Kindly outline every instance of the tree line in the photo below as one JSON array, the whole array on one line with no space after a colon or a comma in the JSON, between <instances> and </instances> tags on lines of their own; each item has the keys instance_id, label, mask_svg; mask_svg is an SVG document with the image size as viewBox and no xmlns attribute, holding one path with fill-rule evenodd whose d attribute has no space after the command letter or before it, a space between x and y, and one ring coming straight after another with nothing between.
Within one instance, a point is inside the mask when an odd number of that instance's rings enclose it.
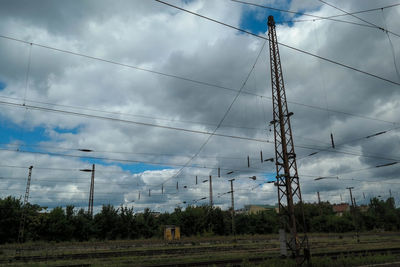
<instances>
[{"instance_id":1,"label":"tree line","mask_svg":"<svg viewBox=\"0 0 400 267\"><path fill-rule=\"evenodd\" d=\"M218 207L202 206L188 206L184 209L179 207L170 213L155 214L148 209L141 213L135 213L132 208L103 205L101 211L92 217L83 209L76 210L73 206L57 207L49 211L44 207L29 203L24 206L20 200L11 196L0 198L0 243L10 243L17 242L20 218L23 211L26 215L24 237L25 241L76 241L101 240L151 238L162 238L164 225L175 225L180 226L182 235L186 236L213 235L232 235L232 219L230 210L222 210ZM383 201L374 197L369 203L367 211L362 211L358 208L352 209L341 216L337 216L333 211L332 206L329 202L318 203L304 203L303 206L305 222L298 225L301 232L305 226L308 232L331 232L342 233L356 230L365 231L376 229L388 231L400 230L400 208L396 208L393 197ZM235 234L264 234L277 233L280 226L279 215L273 210L266 210L255 214L235 213ZM302 216L297 205L295 209L297 221L302 222Z\"/></svg>"}]
</instances>

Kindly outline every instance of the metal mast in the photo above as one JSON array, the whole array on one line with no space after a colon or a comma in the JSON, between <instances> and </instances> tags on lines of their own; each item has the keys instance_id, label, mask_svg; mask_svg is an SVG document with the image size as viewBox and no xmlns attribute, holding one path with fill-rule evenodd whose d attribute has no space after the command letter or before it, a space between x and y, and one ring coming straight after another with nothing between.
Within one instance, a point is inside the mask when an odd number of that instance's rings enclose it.
<instances>
[{"instance_id":1,"label":"metal mast","mask_svg":"<svg viewBox=\"0 0 400 267\"><path fill-rule=\"evenodd\" d=\"M274 20L273 16L268 16L268 29L271 75L273 110L273 121L270 123L274 125L275 151L277 180L276 184L278 191L279 212L282 225L285 229L289 231L290 235L288 241L285 237L287 247L295 258L297 263L300 264L309 259L309 252L308 239L305 233L301 240L298 235L294 203L298 200L304 224L304 215L298 174L291 127L290 118L294 113L288 111L282 71Z\"/></svg>"},{"instance_id":2,"label":"metal mast","mask_svg":"<svg viewBox=\"0 0 400 267\"><path fill-rule=\"evenodd\" d=\"M232 232L235 237L235 213L234 202L234 198L233 181L236 179L230 179L229 182L230 180L231 189L230 194L231 192L231 207L232 211L231 209L232 225Z\"/></svg>"},{"instance_id":3,"label":"metal mast","mask_svg":"<svg viewBox=\"0 0 400 267\"><path fill-rule=\"evenodd\" d=\"M210 174L209 179L209 203L210 207L213 207L213 199L212 184L212 177Z\"/></svg>"},{"instance_id":4,"label":"metal mast","mask_svg":"<svg viewBox=\"0 0 400 267\"><path fill-rule=\"evenodd\" d=\"M94 191L94 184L95 168L95 164L92 165L91 178L90 192L89 199L88 209L88 213L92 218L93 214L93 209Z\"/></svg>"},{"instance_id":5,"label":"metal mast","mask_svg":"<svg viewBox=\"0 0 400 267\"><path fill-rule=\"evenodd\" d=\"M31 179L32 172L33 166L30 166L29 168L29 172L27 181L26 190L24 198L24 200L22 208L22 212L20 222L18 237L18 243L23 243L24 229L25 225L26 211L26 204L28 203L30 187Z\"/></svg>"}]
</instances>

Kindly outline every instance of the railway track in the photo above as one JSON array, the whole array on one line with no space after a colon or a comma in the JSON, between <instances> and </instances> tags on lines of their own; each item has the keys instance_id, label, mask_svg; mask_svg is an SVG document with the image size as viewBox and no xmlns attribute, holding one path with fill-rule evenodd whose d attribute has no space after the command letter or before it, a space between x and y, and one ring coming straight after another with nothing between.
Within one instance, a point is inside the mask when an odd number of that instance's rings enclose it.
<instances>
[{"instance_id":1,"label":"railway track","mask_svg":"<svg viewBox=\"0 0 400 267\"><path fill-rule=\"evenodd\" d=\"M92 259L120 257L131 256L143 256L164 255L166 254L170 256L177 255L191 255L208 253L212 250L215 252L238 251L253 252L253 253L260 252L277 251L277 249L256 249L251 247L236 245L235 246L215 247L211 247L178 248L156 249L118 251L96 252L82 253L60 254L56 255L36 256L17 256L13 258L6 259L0 260L0 264L2 263L15 262L39 262L46 261L63 260Z\"/></svg>"},{"instance_id":2,"label":"railway track","mask_svg":"<svg viewBox=\"0 0 400 267\"><path fill-rule=\"evenodd\" d=\"M361 256L373 255L382 254L389 254L387 253L396 254L400 254L400 248L383 248L381 249L364 250L344 251L330 252L318 253L312 254L312 257L329 257L333 259L337 259L338 257ZM174 264L151 265L151 267L179 267L202 266L224 266L228 265L239 266L243 263L243 259L233 259L229 260L221 260L205 261L188 263ZM267 257L258 257L246 258L246 262L257 264L274 258L274 256L269 256Z\"/></svg>"},{"instance_id":3,"label":"railway track","mask_svg":"<svg viewBox=\"0 0 400 267\"><path fill-rule=\"evenodd\" d=\"M59 260L75 260L96 259L120 257L139 256L167 255L172 257L178 255L199 255L213 251L214 253L233 252L231 251L245 252L251 254L270 252L270 255L245 258L247 262L256 264L278 257L278 249L250 249L239 246L226 246L228 247L211 248L207 247L199 248L175 248L151 250L123 251L111 252L102 252L80 253L60 255L36 256L18 256L14 258L1 260L0 264L23 262L49 262ZM400 247L396 248L391 248L369 249L357 250L313 253L311 257L329 257L336 260L338 257L361 256L383 254L400 254ZM225 266L229 264L234 266L239 265L243 262L243 259L224 259L222 260L208 260L186 263L175 263L148 265L145 266L162 267L170 267L175 266L179 267L184 266ZM126 264L134 265L135 261L125 261ZM87 264L78 265L81 266L91 266Z\"/></svg>"}]
</instances>

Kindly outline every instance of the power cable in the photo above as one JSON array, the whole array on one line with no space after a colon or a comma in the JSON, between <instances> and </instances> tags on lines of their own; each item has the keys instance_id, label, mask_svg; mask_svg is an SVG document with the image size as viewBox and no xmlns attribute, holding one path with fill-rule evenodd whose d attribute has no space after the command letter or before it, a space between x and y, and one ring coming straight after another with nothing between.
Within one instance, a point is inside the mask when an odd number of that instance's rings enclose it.
<instances>
[{"instance_id":1,"label":"power cable","mask_svg":"<svg viewBox=\"0 0 400 267\"><path fill-rule=\"evenodd\" d=\"M389 30L379 26L366 20L359 17L346 11L331 4L325 1L321 0L318 0L321 2L329 6L341 11L342 12L353 17L358 19L359 20L368 24L378 29L383 31L388 32L398 37L400 37L400 35Z\"/></svg>"},{"instance_id":2,"label":"power cable","mask_svg":"<svg viewBox=\"0 0 400 267\"><path fill-rule=\"evenodd\" d=\"M235 0L231 0L231 1L243 4L248 5L254 6L271 10L282 12L289 13L297 15L312 17L315 19L320 19L320 20L324 19L333 21L338 22L356 25L358 26L362 26L366 27L375 28L375 27L370 25L357 23L349 21L340 20L326 17L323 17L315 15L299 12L281 9L267 6L253 3L243 1Z\"/></svg>"},{"instance_id":3,"label":"power cable","mask_svg":"<svg viewBox=\"0 0 400 267\"><path fill-rule=\"evenodd\" d=\"M0 35L0 38L6 39L10 40L38 46L44 48L70 54L77 56L86 57L95 60L103 61L112 64L120 65L126 67L148 72L160 75L187 81L208 86L231 91L237 92L236 89L229 88L206 82L192 79L175 75L154 71L136 66L130 65L108 60L70 51L52 47L36 43L30 42L15 38L3 35ZM394 123L387 121L378 119L365 116L362 116L345 112L333 110L329 110L332 112L337 112L346 115L358 117L366 119L381 121L389 123ZM293 104L300 105L311 108L320 109L324 110L325 109L320 107L289 101L288 102ZM229 25L225 25L232 28L249 34L263 39L268 39L266 38ZM272 98L270 97L256 94L243 90L242 93L245 94L254 95L270 99ZM30 102L42 103L43 104L56 105L58 104L47 103L36 101L31 101ZM76 108L78 107L63 105L57 105L67 107ZM336 64L336 62L326 59L329 61ZM389 82L393 82L384 78L383 79ZM293 48L283 44L279 44L291 48ZM105 112L98 110L94 110L92 111ZM310 53L309 54L313 56L317 56ZM116 112L118 113L113 114L125 114ZM322 56L321 59L326 60ZM218 23L223 24L217 21L214 21ZM307 54L309 52L303 51ZM383 77L377 77L380 79ZM345 66L351 68L353 67ZM339 65L342 63L338 63ZM370 75L366 73L364 74ZM0 97L6 98L2 96ZM79 108L83 109L82 107Z\"/></svg>"},{"instance_id":4,"label":"power cable","mask_svg":"<svg viewBox=\"0 0 400 267\"><path fill-rule=\"evenodd\" d=\"M395 7L400 5L400 3L396 3L398 4L393 4L381 7L375 8L364 10L359 11L351 12L348 14L341 14L325 17L327 18L331 18L345 16L353 14L357 14L369 12L374 11L390 8Z\"/></svg>"},{"instance_id":5,"label":"power cable","mask_svg":"<svg viewBox=\"0 0 400 267\"><path fill-rule=\"evenodd\" d=\"M267 140L238 136L222 134L215 133L197 130L193 130L182 128L161 125L153 123L147 123L129 120L120 119L95 115L76 112L69 111L65 110L50 108L43 107L30 105L26 105L4 101L0 101L0 105L7 105L16 107L49 112L57 113L61 113L70 115L86 117L89 118L93 118L118 122L148 126L167 129L172 130L187 132L201 134L217 136L243 140L260 142L267 143L274 143Z\"/></svg>"},{"instance_id":6,"label":"power cable","mask_svg":"<svg viewBox=\"0 0 400 267\"><path fill-rule=\"evenodd\" d=\"M295 20L281 21L276 22L278 23L285 23L304 22L315 21L320 20L327 19L344 16L347 16L351 14L357 14L364 13L368 12L381 10L389 8L396 7L400 5L400 3L396 4L394 4L377 8L370 9L353 12L349 12L349 14L341 14L324 17L320 19L317 18L313 19L307 19Z\"/></svg>"},{"instance_id":7,"label":"power cable","mask_svg":"<svg viewBox=\"0 0 400 267\"><path fill-rule=\"evenodd\" d=\"M89 156L75 155L58 153L44 152L36 151L32 151L16 150L4 148L0 148L0 151L7 151L19 153L39 154L44 155L64 157L81 158L98 160L107 161L111 161L125 163L140 163L153 165L164 166L172 166L181 167L185 165L183 164L169 163L165 163L150 161L144 161L124 159L119 159L100 157ZM219 168L217 167L211 167L203 165L202 166L191 165L188 167L198 169L205 169L216 170ZM264 171L264 170L254 168L250 168L238 170L236 171L248 171L257 172L257 170ZM220 170L229 171L233 170L230 168L220 168Z\"/></svg>"},{"instance_id":8,"label":"power cable","mask_svg":"<svg viewBox=\"0 0 400 267\"><path fill-rule=\"evenodd\" d=\"M366 180L353 179L339 178L342 180L353 180L361 182L372 183L379 182L380 181L378 181ZM353 173L359 171L375 168L379 167L380 166L377 166L373 167L356 170L352 170L348 172L341 173L340 175L344 175L349 173ZM87 192L82 191L78 192L74 192L56 191L52 190L51 192L58 192L66 194L89 193ZM99 195L104 194L114 194L118 192L100 192ZM397 184L399 183L394 183L386 182L386 180L382 181L382 179L380 182L391 184ZM9 189L0 189L0 191L9 191ZM202 198L196 201L204 200L204 198ZM262 184L268 183L270 181L267 181ZM260 186L261 184L256 186L256 188ZM126 192L123 193L129 193L130 191ZM387 163L385 166L389 166ZM235 190L238 191L240 191L240 189ZM96 200L99 200L97 197ZM75 200L76 200L75 196L74 199Z\"/></svg>"},{"instance_id":9,"label":"power cable","mask_svg":"<svg viewBox=\"0 0 400 267\"><path fill-rule=\"evenodd\" d=\"M389 33L388 35L388 31L385 31L386 37L387 35L388 40L391 50L394 66L399 82L400 80L400 75L397 64L396 59L396 57L394 47L391 39ZM383 9L382 8L381 12L383 23L384 21L385 28L387 28L387 24L385 18Z\"/></svg>"},{"instance_id":10,"label":"power cable","mask_svg":"<svg viewBox=\"0 0 400 267\"><path fill-rule=\"evenodd\" d=\"M392 84L399 85L400 87L400 83L391 80L356 68L324 57L314 54L305 50L301 49L282 43L278 42L278 44L282 46L304 54L329 62L333 64L338 65L351 70L382 80ZM268 38L234 26L214 19L188 10L171 4L160 0L153 0L160 3L188 13L205 19L216 23L236 30L253 36L261 39L268 40Z\"/></svg>"},{"instance_id":11,"label":"power cable","mask_svg":"<svg viewBox=\"0 0 400 267\"><path fill-rule=\"evenodd\" d=\"M182 165L173 164L165 163L153 162L149 162L138 160L113 159L109 158L99 157L85 156L64 154L58 153L42 152L34 151L12 150L13 149L0 148L2 150L16 152L32 153L48 155L69 157L94 159L114 161L120 162L139 163L145 163L157 165L174 166L184 166ZM335 150L334 151L326 150L326 148L318 148L309 146L301 145L296 145L297 148L302 148L310 150L314 150L330 152L335 153L351 155L369 158L383 159L388 160L393 160L397 161L399 159L390 158L382 156L374 156L354 153L345 151ZM219 136L235 138L256 141L273 144L273 142L266 140L249 138L233 136L219 134L215 133L214 136ZM212 134L208 132L194 131L186 129L182 129L185 131L206 134ZM217 167L212 168L207 166L206 169L217 169ZM192 166L192 168L204 168L202 167L198 167ZM162 125L158 127L164 128ZM17 104L11 103L15 105L21 105ZM309 156L314 153L313 151ZM170 126L166 128L171 128Z\"/></svg>"},{"instance_id":12,"label":"power cable","mask_svg":"<svg viewBox=\"0 0 400 267\"><path fill-rule=\"evenodd\" d=\"M91 111L104 113L108 114L119 115L124 115L128 116L148 118L156 120L160 120L173 121L203 125L207 125L216 126L217 124L208 123L204 122L196 122L177 120L173 120L151 116L143 115L138 115L126 113L118 112L113 112L96 109L87 108L75 106L56 104L57 103L52 103L26 99L26 102L29 102L39 104L54 106L71 108L81 110ZM342 114L348 116L356 117L368 120L372 120L392 124L399 124L399 122L395 122L381 119L352 113L331 109L326 109L326 107L322 107L293 101L288 101L288 103L313 109L322 110L320 111ZM257 96L262 99L264 98L269 100L273 99L271 97L257 94L243 90L242 93ZM220 126L223 127L239 128L250 129L257 129L261 130L261 128L225 125ZM23 98L9 97L0 95L0 98L15 100L19 101L23 101L25 102ZM231 90L233 90L237 92L236 88Z\"/></svg>"},{"instance_id":13,"label":"power cable","mask_svg":"<svg viewBox=\"0 0 400 267\"><path fill-rule=\"evenodd\" d=\"M175 153L177 154L167 153L161 153L139 152L117 151L104 150L84 149L75 148L71 148L59 146L51 146L39 144L17 144L1 143L0 141L0 145L4 145L8 147L15 147L19 148L22 147L27 147L47 149L52 149L68 151L76 151L90 153L90 154L95 153L103 153L118 154L141 155L151 156L170 157L186 157L190 156L186 154L181 154ZM230 157L222 155L223 156L211 155L203 155L197 158L206 159L218 159L239 160L243 160L243 157ZM26 168L23 165L22 168Z\"/></svg>"},{"instance_id":14,"label":"power cable","mask_svg":"<svg viewBox=\"0 0 400 267\"><path fill-rule=\"evenodd\" d=\"M338 147L358 141L363 140L370 139L370 138L385 134L391 131L393 131L399 129L400 129L400 127L396 127L394 128L393 128L382 131L367 135L367 136L360 137L347 141L346 141L336 144L336 147ZM297 160L301 160L314 155L321 152L326 152L332 150L332 147L330 146L325 147L327 148L314 152L310 153L310 154L299 159ZM375 153L375 156L380 157L384 157L381 159L388 159L381 155L376 155Z\"/></svg>"},{"instance_id":15,"label":"power cable","mask_svg":"<svg viewBox=\"0 0 400 267\"><path fill-rule=\"evenodd\" d=\"M29 49L29 53L27 67L26 74L25 85L24 98L24 102L23 102L25 105L25 100L26 98L29 85L29 80L31 65L32 49L32 44L30 44Z\"/></svg>"},{"instance_id":16,"label":"power cable","mask_svg":"<svg viewBox=\"0 0 400 267\"><path fill-rule=\"evenodd\" d=\"M31 100L23 98L12 97L4 96L0 95L0 98L15 100L19 101L23 101L23 103L28 102L52 106L62 107L75 109L89 111L97 112L115 115L119 115L135 117L143 118L147 119L167 121L174 122L187 123L191 124L204 125L216 126L217 124L212 123L208 122L200 122L185 120L175 119L171 119L146 115L142 115L134 114L119 112L114 112L97 109L81 107L75 106L52 103L40 101ZM247 129L258 130L264 130L261 128L241 126L228 125L224 125L220 127L229 128Z\"/></svg>"},{"instance_id":17,"label":"power cable","mask_svg":"<svg viewBox=\"0 0 400 267\"><path fill-rule=\"evenodd\" d=\"M221 119L217 126L200 147L196 153L187 161L185 165L181 167L181 168L177 173L161 183L160 185L162 185L168 181L178 176L183 170L183 169L187 167L187 165L191 163L193 159L197 157L208 143L214 135L217 135L216 132L220 127L226 118L230 111L233 105L236 101L247 82L256 65L261 54L264 48L266 42L265 40L261 48L251 69L244 81L242 85L231 102Z\"/></svg>"}]
</instances>

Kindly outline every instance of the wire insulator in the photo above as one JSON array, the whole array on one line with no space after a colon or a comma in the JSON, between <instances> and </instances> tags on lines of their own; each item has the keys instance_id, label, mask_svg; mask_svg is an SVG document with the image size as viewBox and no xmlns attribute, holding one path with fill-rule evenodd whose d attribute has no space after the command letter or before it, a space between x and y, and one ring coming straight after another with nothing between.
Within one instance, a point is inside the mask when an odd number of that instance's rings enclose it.
<instances>
[{"instance_id":1,"label":"wire insulator","mask_svg":"<svg viewBox=\"0 0 400 267\"><path fill-rule=\"evenodd\" d=\"M335 148L334 140L332 132L330 135L331 139L331 142L332 148Z\"/></svg>"}]
</instances>

